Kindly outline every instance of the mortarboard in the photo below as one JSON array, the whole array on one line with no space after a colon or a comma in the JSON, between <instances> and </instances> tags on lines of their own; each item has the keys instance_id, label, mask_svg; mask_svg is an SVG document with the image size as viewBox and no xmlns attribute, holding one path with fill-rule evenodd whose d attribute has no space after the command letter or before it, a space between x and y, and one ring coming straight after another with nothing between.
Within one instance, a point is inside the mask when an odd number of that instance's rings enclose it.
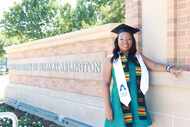
<instances>
[{"instance_id":1,"label":"mortarboard","mask_svg":"<svg viewBox=\"0 0 190 127\"><path fill-rule=\"evenodd\" d=\"M122 32L128 32L134 34L135 34L135 33L140 31L140 29L136 28L134 28L125 24L121 24L119 25L112 30L111 32L118 34L120 34Z\"/></svg>"}]
</instances>

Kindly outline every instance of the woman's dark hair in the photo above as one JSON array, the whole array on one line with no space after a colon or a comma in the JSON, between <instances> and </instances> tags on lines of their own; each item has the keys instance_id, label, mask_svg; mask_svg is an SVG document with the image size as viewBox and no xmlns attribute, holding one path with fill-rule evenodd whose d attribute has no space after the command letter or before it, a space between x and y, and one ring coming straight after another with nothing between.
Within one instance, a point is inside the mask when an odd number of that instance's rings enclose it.
<instances>
[{"instance_id":1,"label":"woman's dark hair","mask_svg":"<svg viewBox=\"0 0 190 127\"><path fill-rule=\"evenodd\" d=\"M118 36L117 36L114 42L114 48L112 54L113 52L113 55L111 59L111 63L115 60L117 60L118 59L120 54L120 50L118 44ZM136 47L136 41L133 34L130 33L130 34L132 38L132 46L129 50L128 55L130 57L134 57L137 50Z\"/></svg>"}]
</instances>

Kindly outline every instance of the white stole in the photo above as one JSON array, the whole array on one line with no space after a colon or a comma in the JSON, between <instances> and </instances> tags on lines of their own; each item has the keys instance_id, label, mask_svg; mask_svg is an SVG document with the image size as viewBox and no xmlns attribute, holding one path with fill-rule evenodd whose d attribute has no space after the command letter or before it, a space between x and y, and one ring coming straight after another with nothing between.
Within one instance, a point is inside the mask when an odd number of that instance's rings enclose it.
<instances>
[{"instance_id":1,"label":"white stole","mask_svg":"<svg viewBox=\"0 0 190 127\"><path fill-rule=\"evenodd\" d=\"M119 95L120 99L120 100L124 105L128 106L128 105L131 100L130 94L129 91L125 77L124 71L122 65L120 55L119 58L116 60L114 60L113 65L114 70L115 74L116 82ZM149 86L149 74L145 64L144 63L142 58L140 54L138 53L135 54L138 61L140 65L141 69L141 73L140 88L144 95L145 95L148 90Z\"/></svg>"}]
</instances>

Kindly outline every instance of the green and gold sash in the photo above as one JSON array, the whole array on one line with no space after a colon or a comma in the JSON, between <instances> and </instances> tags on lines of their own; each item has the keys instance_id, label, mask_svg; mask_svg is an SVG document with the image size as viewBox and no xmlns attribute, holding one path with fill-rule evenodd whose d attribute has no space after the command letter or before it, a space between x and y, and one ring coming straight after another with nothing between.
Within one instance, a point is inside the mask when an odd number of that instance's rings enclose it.
<instances>
[{"instance_id":1,"label":"green and gold sash","mask_svg":"<svg viewBox=\"0 0 190 127\"><path fill-rule=\"evenodd\" d=\"M113 62L113 66L115 71L116 82L119 96L124 116L124 120L126 124L130 127L133 121L133 117L131 112L130 109L130 103L131 99L127 82L130 80L129 73L128 63L128 59L132 59L135 62L136 66L136 72L137 86L138 96L137 94L138 100L138 113L139 119L146 119L147 115L145 102L145 98L144 96L148 89L149 82L149 78L148 71L146 67L140 54L138 53L136 53L135 57L132 57L128 58L128 56L124 55L120 55L119 59L118 60Z\"/></svg>"}]
</instances>

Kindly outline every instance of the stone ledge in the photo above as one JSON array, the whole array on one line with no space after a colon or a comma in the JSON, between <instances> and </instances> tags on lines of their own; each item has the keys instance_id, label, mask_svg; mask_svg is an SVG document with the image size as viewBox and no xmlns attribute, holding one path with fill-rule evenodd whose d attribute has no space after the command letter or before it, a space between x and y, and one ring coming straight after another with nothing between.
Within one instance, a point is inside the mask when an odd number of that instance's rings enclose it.
<instances>
[{"instance_id":1,"label":"stone ledge","mask_svg":"<svg viewBox=\"0 0 190 127\"><path fill-rule=\"evenodd\" d=\"M69 127L75 125L75 126L86 127L93 127L87 124L70 118L61 116L53 112L49 111L36 107L33 106L20 101L15 99L10 98L6 98L6 99L5 103L12 106L13 107L22 111L24 111L32 114L46 119L47 120L54 122L59 125L63 125L65 127Z\"/></svg>"},{"instance_id":2,"label":"stone ledge","mask_svg":"<svg viewBox=\"0 0 190 127\"><path fill-rule=\"evenodd\" d=\"M83 95L69 92L62 91L62 92L53 91L53 90L39 88L20 85L9 85L8 84L6 93L5 97L13 98L20 101L33 106L35 107L39 107L42 109L53 112L64 118L68 118L72 119L86 123L95 127L98 127L103 126L104 118L103 98L100 97L88 96Z\"/></svg>"},{"instance_id":3,"label":"stone ledge","mask_svg":"<svg viewBox=\"0 0 190 127\"><path fill-rule=\"evenodd\" d=\"M56 46L60 45L73 43L84 42L91 40L96 40L106 38L114 37L115 35L110 32L114 27L118 25L118 23L110 23L108 24L87 29L83 29L78 31L67 33L60 35L55 36L30 42L18 45L10 46L5 48L7 53L19 52L27 50L37 49L40 48L44 48Z\"/></svg>"},{"instance_id":4,"label":"stone ledge","mask_svg":"<svg viewBox=\"0 0 190 127\"><path fill-rule=\"evenodd\" d=\"M150 72L150 84L153 85L161 85L173 87L173 86L178 87L189 88L190 90L190 84L189 86L190 80L190 71L183 71L181 75L178 77L177 78L173 75L166 72Z\"/></svg>"}]
</instances>

